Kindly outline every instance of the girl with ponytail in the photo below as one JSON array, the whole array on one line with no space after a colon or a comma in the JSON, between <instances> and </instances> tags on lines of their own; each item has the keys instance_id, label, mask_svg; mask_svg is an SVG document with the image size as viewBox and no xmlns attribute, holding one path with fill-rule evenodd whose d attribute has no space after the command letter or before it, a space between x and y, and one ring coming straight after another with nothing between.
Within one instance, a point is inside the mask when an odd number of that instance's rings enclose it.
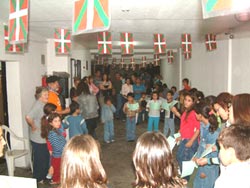
<instances>
[{"instance_id":1,"label":"girl with ponytail","mask_svg":"<svg viewBox=\"0 0 250 188\"><path fill-rule=\"evenodd\" d=\"M210 146L215 144L220 132L220 128L218 127L218 123L217 118L212 109L210 105L205 103L206 102L201 102L197 104L196 104L194 108L196 115L197 120L200 121L200 141L196 156L195 156L194 160L197 164L199 167L195 178L193 187L196 188L206 187L207 188L213 188L214 186L215 180L218 178L219 174L219 165L213 163L212 159L218 157L218 151L213 151L209 154L205 156L201 156L203 152ZM199 164L200 160L204 157L208 160L206 165L201 164L200 162Z\"/></svg>"}]
</instances>

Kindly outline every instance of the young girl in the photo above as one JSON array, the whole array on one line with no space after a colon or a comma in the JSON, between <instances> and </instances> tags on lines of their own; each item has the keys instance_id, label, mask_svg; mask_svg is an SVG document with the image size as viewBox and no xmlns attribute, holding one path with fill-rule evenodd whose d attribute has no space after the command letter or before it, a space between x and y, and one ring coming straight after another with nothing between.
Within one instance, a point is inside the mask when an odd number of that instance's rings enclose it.
<instances>
[{"instance_id":1,"label":"young girl","mask_svg":"<svg viewBox=\"0 0 250 188\"><path fill-rule=\"evenodd\" d=\"M140 136L137 142L135 150L133 154L133 162L135 170L136 179L134 183L134 187L139 188L184 188L184 181L177 177L177 171L174 165L174 160L168 143L165 136L161 133L157 132L147 132Z\"/></svg>"},{"instance_id":2,"label":"young girl","mask_svg":"<svg viewBox=\"0 0 250 188\"><path fill-rule=\"evenodd\" d=\"M107 96L107 97L104 98L104 103L106 103L102 106L101 115L101 119L104 124L104 141L107 143L114 142L114 121L113 123L114 116L113 114L115 113L116 109L112 103L111 100L111 98Z\"/></svg>"},{"instance_id":3,"label":"young girl","mask_svg":"<svg viewBox=\"0 0 250 188\"><path fill-rule=\"evenodd\" d=\"M134 101L134 94L129 92L127 96L128 102L124 104L123 110L126 115L127 115L126 124L126 133L127 141L132 142L135 140L136 134L135 136L136 122L136 113L140 112L139 111L139 105L138 103Z\"/></svg>"},{"instance_id":4,"label":"young girl","mask_svg":"<svg viewBox=\"0 0 250 188\"><path fill-rule=\"evenodd\" d=\"M220 132L220 130L218 126L217 118L211 109L209 105L204 102L201 102L195 106L196 117L200 122L200 141L196 156L195 156L194 160L199 166L199 158L203 158L202 153L210 146L215 144ZM219 165L214 164L210 164L203 166L203 165L198 167L198 170L194 180L193 187L195 188L199 188L203 187L208 188L213 188L214 186L215 180L218 178L219 174ZM206 159L213 157L218 157L218 151L216 150L204 157L208 158Z\"/></svg>"},{"instance_id":5,"label":"young girl","mask_svg":"<svg viewBox=\"0 0 250 188\"><path fill-rule=\"evenodd\" d=\"M181 141L177 152L177 159L181 172L182 170L182 162L185 161L190 161L194 155L197 150L198 146L198 138L200 130L200 124L196 118L195 112L193 108L196 102L194 96L187 92L184 98L184 108L185 110L181 117L180 130L180 137L176 139L177 142ZM189 176L188 176L184 179L189 180Z\"/></svg>"},{"instance_id":6,"label":"young girl","mask_svg":"<svg viewBox=\"0 0 250 188\"><path fill-rule=\"evenodd\" d=\"M106 183L107 185L107 177L104 169L101 163L100 158L99 148L95 140L91 136L87 135L81 135L73 137L65 146L62 156L61 175L61 188L95 188L107 188Z\"/></svg>"},{"instance_id":7,"label":"young girl","mask_svg":"<svg viewBox=\"0 0 250 188\"><path fill-rule=\"evenodd\" d=\"M53 184L59 184L60 182L60 171L61 157L63 149L66 143L66 139L65 138L66 134L64 131L64 130L61 125L61 119L60 115L54 112L55 113L52 113L47 116L43 117L41 123L43 128L42 129L42 136L43 136L48 139L49 143L51 144L52 152L51 164L54 170L53 179L52 185ZM47 129L49 131L43 131Z\"/></svg>"},{"instance_id":8,"label":"young girl","mask_svg":"<svg viewBox=\"0 0 250 188\"><path fill-rule=\"evenodd\" d=\"M161 106L162 104L161 100L159 100L159 97L158 92L154 91L153 93L152 91L152 96L151 100L147 103L147 109L149 112L148 117L149 115L148 124L148 131L153 131L153 125L154 127L154 131L158 131L158 129L160 117Z\"/></svg>"}]
</instances>

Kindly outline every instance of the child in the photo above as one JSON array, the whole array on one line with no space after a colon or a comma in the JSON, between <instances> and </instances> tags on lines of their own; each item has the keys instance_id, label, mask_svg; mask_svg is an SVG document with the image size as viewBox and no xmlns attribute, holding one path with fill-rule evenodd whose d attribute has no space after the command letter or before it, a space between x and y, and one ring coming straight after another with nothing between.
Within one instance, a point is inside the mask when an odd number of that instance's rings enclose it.
<instances>
[{"instance_id":1,"label":"child","mask_svg":"<svg viewBox=\"0 0 250 188\"><path fill-rule=\"evenodd\" d=\"M152 97L150 101L148 102L146 107L149 112L148 127L148 131L153 131L153 125L154 127L154 131L158 131L158 129L160 117L161 106L162 104L161 100L159 100L159 96L157 91L153 91L152 93Z\"/></svg>"},{"instance_id":2,"label":"child","mask_svg":"<svg viewBox=\"0 0 250 188\"><path fill-rule=\"evenodd\" d=\"M181 172L182 170L182 162L185 161L190 161L194 155L197 150L198 146L198 138L200 130L200 124L197 120L196 117L195 112L193 108L196 102L194 96L187 92L184 98L184 110L185 110L181 117L180 129L180 133L181 137L177 138L176 141L177 142L181 141L177 152L177 159ZM188 176L184 179L189 180L189 176Z\"/></svg>"},{"instance_id":3,"label":"child","mask_svg":"<svg viewBox=\"0 0 250 188\"><path fill-rule=\"evenodd\" d=\"M218 128L218 124L216 115L210 110L212 110L210 105L205 103L206 102L201 102L197 104L196 104L194 109L195 111L197 120L200 121L200 141L198 149L194 159L195 162L199 165L198 170L195 177L193 185L194 188L199 188L203 187L208 188L213 188L214 186L215 181L218 177L219 173L219 165L214 164L200 165L199 163L199 159L204 157L201 156L204 151L210 146L215 144L217 139L220 132L220 129ZM216 150L211 153L205 156L208 160L208 158L218 157L218 151Z\"/></svg>"},{"instance_id":4,"label":"child","mask_svg":"<svg viewBox=\"0 0 250 188\"><path fill-rule=\"evenodd\" d=\"M147 104L146 98L147 96L145 92L144 91L141 95L141 98L139 99L140 111L138 115L138 120L137 122L138 124L141 123L141 122L146 120L147 118L146 106Z\"/></svg>"},{"instance_id":5,"label":"child","mask_svg":"<svg viewBox=\"0 0 250 188\"><path fill-rule=\"evenodd\" d=\"M234 124L227 128L223 129L219 136L218 141L220 148L220 152L219 156L222 163L226 167L225 171L221 172L219 177L215 183L215 188L237 188L235 187L244 188L250 188L249 174L250 176L250 126L246 126L242 124Z\"/></svg>"},{"instance_id":6,"label":"child","mask_svg":"<svg viewBox=\"0 0 250 188\"><path fill-rule=\"evenodd\" d=\"M140 112L139 111L139 105L134 99L134 94L132 93L128 93L127 98L128 102L125 103L123 109L123 110L127 117L126 122L126 137L128 142L132 142L135 140L136 134L135 136L136 122L136 113Z\"/></svg>"},{"instance_id":7,"label":"child","mask_svg":"<svg viewBox=\"0 0 250 188\"><path fill-rule=\"evenodd\" d=\"M80 114L80 108L78 103L74 101L73 100L69 107L71 115L65 117L64 121L63 119L63 124L62 124L64 128L65 129L69 128L69 138L71 138L76 135L87 134L88 134L88 131L86 125L85 120Z\"/></svg>"},{"instance_id":8,"label":"child","mask_svg":"<svg viewBox=\"0 0 250 188\"><path fill-rule=\"evenodd\" d=\"M168 143L166 137L162 133L156 132L147 132L140 136L136 144L136 147L133 154L133 162L135 169L136 179L134 183L134 187L139 188L169 188L167 187L176 188L184 188L184 181L179 178L175 167L174 166L174 160Z\"/></svg>"},{"instance_id":9,"label":"child","mask_svg":"<svg viewBox=\"0 0 250 188\"><path fill-rule=\"evenodd\" d=\"M165 110L164 128L164 134L167 138L169 129L170 129L170 136L173 136L175 133L175 125L174 118L175 120L175 115L179 118L181 116L177 109L177 107L178 101L173 100L173 91L169 90L166 95L166 101L165 99L162 105Z\"/></svg>"},{"instance_id":10,"label":"child","mask_svg":"<svg viewBox=\"0 0 250 188\"><path fill-rule=\"evenodd\" d=\"M60 169L61 157L63 149L66 143L66 139L65 138L66 134L65 134L64 130L61 125L61 119L60 115L54 112L46 116L44 116L41 123L43 128L42 127L42 133L41 133L44 137L48 139L49 143L51 144L52 152L51 164L54 170L53 179L52 185L53 184L59 184L60 182ZM47 129L48 131L43 132L43 131Z\"/></svg>"},{"instance_id":11,"label":"child","mask_svg":"<svg viewBox=\"0 0 250 188\"><path fill-rule=\"evenodd\" d=\"M107 143L114 142L114 121L113 123L114 116L113 114L115 113L116 109L113 104L112 105L111 98L108 96L107 95L104 99L104 105L102 106L101 115L101 119L104 124L104 141Z\"/></svg>"},{"instance_id":12,"label":"child","mask_svg":"<svg viewBox=\"0 0 250 188\"><path fill-rule=\"evenodd\" d=\"M100 158L100 149L97 143L91 136L87 135L79 135L74 137L67 143L65 147L62 155L61 176L61 183L60 187L63 188L94 188L92 187L99 188L107 188L107 177L104 169L101 163Z\"/></svg>"}]
</instances>

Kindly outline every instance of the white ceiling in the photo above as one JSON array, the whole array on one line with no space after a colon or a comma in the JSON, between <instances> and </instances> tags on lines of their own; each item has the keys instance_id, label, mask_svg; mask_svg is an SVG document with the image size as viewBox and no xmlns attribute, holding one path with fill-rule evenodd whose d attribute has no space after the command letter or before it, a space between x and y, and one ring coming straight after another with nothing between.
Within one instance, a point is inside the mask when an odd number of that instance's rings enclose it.
<instances>
[{"instance_id":1,"label":"white ceiling","mask_svg":"<svg viewBox=\"0 0 250 188\"><path fill-rule=\"evenodd\" d=\"M230 30L233 31L238 28L242 27L244 31L250 31L250 25L247 23L237 22L233 15L214 18L203 20L202 15L201 0L117 0L111 0L111 26L110 31L112 32L113 44L113 48L119 48L120 32L130 32L134 34L134 40L137 42L135 48L140 49L153 49L153 33L161 33L165 34L167 44L167 48L176 48L180 47L181 35L183 33L191 33L193 43L194 42L203 41L206 33L213 33L218 34L218 39L225 37L224 33ZM46 38L53 38L53 33L55 28L71 28L72 22L73 4L73 0L30 0L30 9L29 34L34 33ZM97 49L96 33L84 34L75 38L78 43L90 49ZM6 23L8 22L9 0L0 0L0 21ZM123 12L124 9L130 11L126 12Z\"/></svg>"}]
</instances>

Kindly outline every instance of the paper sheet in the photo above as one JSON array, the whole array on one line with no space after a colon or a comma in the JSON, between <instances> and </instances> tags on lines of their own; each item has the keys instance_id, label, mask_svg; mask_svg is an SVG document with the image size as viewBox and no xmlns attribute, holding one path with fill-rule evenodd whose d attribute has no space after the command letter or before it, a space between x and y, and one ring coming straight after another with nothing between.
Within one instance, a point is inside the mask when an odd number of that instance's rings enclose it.
<instances>
[{"instance_id":1,"label":"paper sheet","mask_svg":"<svg viewBox=\"0 0 250 188\"><path fill-rule=\"evenodd\" d=\"M175 135L174 133L174 137L175 139L181 136L181 134L180 133L176 133Z\"/></svg>"},{"instance_id":2,"label":"paper sheet","mask_svg":"<svg viewBox=\"0 0 250 188\"><path fill-rule=\"evenodd\" d=\"M170 135L167 139L168 142L171 150L172 151L176 143L175 140L176 139L171 136Z\"/></svg>"},{"instance_id":3,"label":"paper sheet","mask_svg":"<svg viewBox=\"0 0 250 188\"><path fill-rule=\"evenodd\" d=\"M182 171L181 178L188 176L189 176L193 173L194 169L196 166L195 162L193 161L183 161L182 164Z\"/></svg>"},{"instance_id":4,"label":"paper sheet","mask_svg":"<svg viewBox=\"0 0 250 188\"><path fill-rule=\"evenodd\" d=\"M212 147L216 144L212 144L202 153L200 158L202 158L209 154L213 152L212 149Z\"/></svg>"}]
</instances>

